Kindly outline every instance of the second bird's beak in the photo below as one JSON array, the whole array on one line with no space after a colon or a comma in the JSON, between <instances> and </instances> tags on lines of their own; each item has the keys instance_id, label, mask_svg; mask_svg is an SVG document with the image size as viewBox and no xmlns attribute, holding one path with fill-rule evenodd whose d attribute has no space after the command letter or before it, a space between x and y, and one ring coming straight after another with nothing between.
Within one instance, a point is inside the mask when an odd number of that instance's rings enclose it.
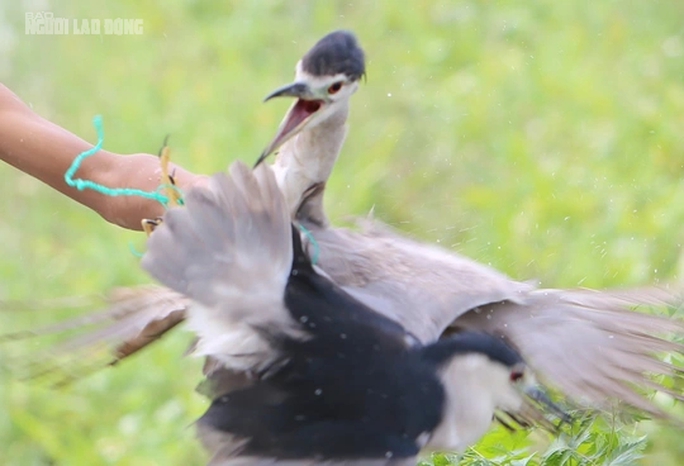
<instances>
[{"instance_id":1,"label":"second bird's beak","mask_svg":"<svg viewBox=\"0 0 684 466\"><path fill-rule=\"evenodd\" d=\"M555 403L551 399L546 391L536 384L525 387L524 391L527 396L534 401L557 417L563 422L568 423L572 422L571 416L562 409Z\"/></svg>"},{"instance_id":2,"label":"second bird's beak","mask_svg":"<svg viewBox=\"0 0 684 466\"><path fill-rule=\"evenodd\" d=\"M265 98L264 102L277 97L294 97L298 100L291 106L281 124L275 137L262 153L254 166L258 166L266 157L276 150L288 140L300 132L313 115L318 111L326 104L325 100L318 98L306 83L296 82L280 88L273 92Z\"/></svg>"}]
</instances>

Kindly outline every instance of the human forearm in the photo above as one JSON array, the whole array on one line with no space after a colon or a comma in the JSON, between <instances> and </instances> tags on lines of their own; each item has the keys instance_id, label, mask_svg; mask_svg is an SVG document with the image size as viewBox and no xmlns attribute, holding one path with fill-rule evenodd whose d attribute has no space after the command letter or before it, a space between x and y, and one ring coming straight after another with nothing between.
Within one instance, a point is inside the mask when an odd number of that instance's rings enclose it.
<instances>
[{"instance_id":1,"label":"human forearm","mask_svg":"<svg viewBox=\"0 0 684 466\"><path fill-rule=\"evenodd\" d=\"M139 230L141 218L153 218L162 214L163 208L157 202L135 197L110 197L91 190L80 191L66 184L64 174L78 154L93 147L89 143L66 130L37 115L7 88L0 84L0 159L36 178L98 213L106 220L126 228ZM122 156L106 151L101 151L83 161L75 177L89 180L102 185L115 188L133 188L152 191L159 185L160 169L158 157L146 154ZM175 180L182 189L196 182L199 178L178 167L175 167Z\"/></svg>"}]
</instances>

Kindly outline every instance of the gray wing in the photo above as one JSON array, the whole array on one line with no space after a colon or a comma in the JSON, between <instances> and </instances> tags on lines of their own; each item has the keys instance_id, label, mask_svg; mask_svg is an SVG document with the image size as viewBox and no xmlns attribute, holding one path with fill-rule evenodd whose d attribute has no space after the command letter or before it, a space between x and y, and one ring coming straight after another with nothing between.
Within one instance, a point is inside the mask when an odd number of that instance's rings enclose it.
<instances>
[{"instance_id":1,"label":"gray wing","mask_svg":"<svg viewBox=\"0 0 684 466\"><path fill-rule=\"evenodd\" d=\"M680 377L682 371L657 357L666 353L682 353L684 346L666 339L668 335L681 337L684 333L684 325L681 321L632 311L635 306L671 305L676 296L664 289L648 288L643 289L616 291L566 290L538 290L530 293L524 306L508 302L495 304L470 311L453 322L454 327L480 330L501 335L518 348L532 368L542 377L576 400L604 408L612 401L619 400L658 417L667 416L662 410L641 395L644 389L655 389L682 400L682 395L671 391L660 383L662 375Z\"/></svg>"},{"instance_id":2,"label":"gray wing","mask_svg":"<svg viewBox=\"0 0 684 466\"><path fill-rule=\"evenodd\" d=\"M184 321L189 301L186 297L167 288L155 286L142 286L135 288L121 288L115 291L116 298L124 301L131 312L126 319L127 323L119 326L115 325L89 336L90 340L99 338L104 340L119 341L114 347L114 358L113 365L145 348L159 339L179 324Z\"/></svg>"},{"instance_id":3,"label":"gray wing","mask_svg":"<svg viewBox=\"0 0 684 466\"><path fill-rule=\"evenodd\" d=\"M9 362L12 371L30 379L43 379L49 383L62 384L82 377L101 368L118 363L160 338L183 321L188 301L185 297L169 289L156 286L142 286L115 289L106 296L104 309L75 317L56 323L0 336L0 342L8 343L12 341L23 346L30 342L31 347L27 354L20 350L15 362ZM85 306L67 302L59 308L71 309ZM91 307L93 300L82 299ZM46 351L40 351L40 346L47 346Z\"/></svg>"},{"instance_id":4,"label":"gray wing","mask_svg":"<svg viewBox=\"0 0 684 466\"><path fill-rule=\"evenodd\" d=\"M300 330L285 308L283 298L292 265L292 235L289 214L272 172L267 166L259 167L253 172L239 161L230 167L230 176L223 174L213 176L206 188L195 188L186 195L184 207L171 209L164 215L162 225L155 229L148 241L148 248L141 265L157 280L193 301L187 313L189 328L199 336L193 352L199 356L211 356L228 368L241 371L261 370L279 357L259 329L296 336Z\"/></svg>"},{"instance_id":5,"label":"gray wing","mask_svg":"<svg viewBox=\"0 0 684 466\"><path fill-rule=\"evenodd\" d=\"M618 291L566 290L539 290L526 283L517 282L494 270L446 250L422 244L400 236L376 223L362 232L339 229L329 229L308 225L316 242L308 245L312 254L319 253L318 266L347 291L366 304L401 323L424 342L435 341L444 331L479 330L499 334L515 346L532 368L548 382L576 399L602 406L610 400L618 399L654 415L664 414L638 393L646 388L669 392L661 383L655 382L659 375L679 375L679 370L660 360L657 355L667 352L682 353L683 347L668 340L668 336L684 336L683 321L635 312L635 307L679 305L682 301L680 289L670 290L656 287Z\"/></svg>"},{"instance_id":6,"label":"gray wing","mask_svg":"<svg viewBox=\"0 0 684 466\"><path fill-rule=\"evenodd\" d=\"M318 257L317 266L338 285L373 309L400 323L423 342L431 342L438 338L454 320L469 310L482 305L507 300L523 304L527 294L534 289L530 284L513 281L502 273L464 257L434 246L423 244L395 234L376 222L371 225L366 222L364 230L359 232L346 229L320 228L313 225L306 225L316 242L308 244L311 257Z\"/></svg>"},{"instance_id":7,"label":"gray wing","mask_svg":"<svg viewBox=\"0 0 684 466\"><path fill-rule=\"evenodd\" d=\"M262 315L253 311L263 305L266 309L277 309L280 305L282 290L291 266L291 242L290 221L271 171L262 167L253 174L245 165L233 165L231 178L221 174L213 178L208 189L189 193L190 212L183 208L168 213L167 221L177 229L171 235L169 224L153 235L152 245L143 262L160 281L174 289L158 286L146 286L116 289L107 298L108 306L104 309L55 324L0 336L0 341L23 340L34 337L62 337L43 353L36 353L35 348L27 355L23 355L17 369L30 378L49 376L58 383L69 382L108 365L113 365L146 347L174 328L186 318L191 297L211 308L232 293L237 296L255 296L257 301L265 297L273 302L244 303L234 308L235 312ZM209 355L205 339L196 352ZM245 341L260 341L250 329ZM254 323L249 317L244 320L246 330ZM276 313L275 319L283 318Z\"/></svg>"},{"instance_id":8,"label":"gray wing","mask_svg":"<svg viewBox=\"0 0 684 466\"><path fill-rule=\"evenodd\" d=\"M120 288L113 290L108 298L110 305L106 310L59 324L50 330L55 331L62 331L80 326L102 322L105 324L102 328L72 339L57 347L56 350L71 351L86 349L94 345L104 343L112 347L113 354L112 365L128 357L157 340L184 320L185 312L189 302L184 296L169 289L156 286L142 286L130 288Z\"/></svg>"}]
</instances>

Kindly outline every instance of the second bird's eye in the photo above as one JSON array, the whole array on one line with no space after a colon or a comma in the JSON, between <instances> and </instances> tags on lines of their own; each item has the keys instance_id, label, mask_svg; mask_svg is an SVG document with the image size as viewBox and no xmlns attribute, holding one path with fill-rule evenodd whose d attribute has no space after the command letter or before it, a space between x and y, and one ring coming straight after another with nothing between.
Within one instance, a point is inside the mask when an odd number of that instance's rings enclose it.
<instances>
[{"instance_id":1,"label":"second bird's eye","mask_svg":"<svg viewBox=\"0 0 684 466\"><path fill-rule=\"evenodd\" d=\"M328 88L328 93L330 94L334 94L338 92L342 87L343 83L342 82L338 82L333 84Z\"/></svg>"},{"instance_id":2,"label":"second bird's eye","mask_svg":"<svg viewBox=\"0 0 684 466\"><path fill-rule=\"evenodd\" d=\"M517 382L521 379L522 379L524 374L523 373L522 371L514 371L510 373L510 378L512 382Z\"/></svg>"}]
</instances>

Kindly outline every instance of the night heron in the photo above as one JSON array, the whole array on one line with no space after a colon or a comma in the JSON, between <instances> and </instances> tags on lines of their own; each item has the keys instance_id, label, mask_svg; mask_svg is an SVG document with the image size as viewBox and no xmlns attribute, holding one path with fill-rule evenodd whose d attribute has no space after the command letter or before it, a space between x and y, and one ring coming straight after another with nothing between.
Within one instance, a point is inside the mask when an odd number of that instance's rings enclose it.
<instances>
[{"instance_id":1,"label":"night heron","mask_svg":"<svg viewBox=\"0 0 684 466\"><path fill-rule=\"evenodd\" d=\"M373 309L400 323L424 343L454 331L477 330L501 336L514 345L534 370L566 394L578 399L600 404L615 397L652 414L662 415L661 411L634 391L635 387L663 387L649 380L647 374L675 374L674 369L654 358L654 353L662 351L682 351L680 346L660 338L664 334L684 334L684 325L679 321L633 312L631 307L681 303L681 295L658 287L617 291L535 289L531 284L514 281L493 269L447 250L415 241L397 234L378 222L366 221L365 232L331 227L323 211L322 200L324 188L345 137L349 100L365 70L362 52L352 33L339 31L326 36L297 64L295 82L272 93L269 97L290 96L296 99L283 121L276 135L257 162L261 162L274 150L278 150L273 168L295 218L315 241L319 267L338 285Z\"/></svg>"},{"instance_id":2,"label":"night heron","mask_svg":"<svg viewBox=\"0 0 684 466\"><path fill-rule=\"evenodd\" d=\"M536 393L536 385L520 356L500 339L483 333L465 332L424 345L400 325L359 302L314 269L302 245L272 171L263 165L253 171L236 161L228 174L214 175L206 188L196 188L187 194L184 207L168 210L161 224L150 237L142 265L156 280L191 299L187 317L189 328L199 336L193 353L212 358L220 368L252 375L247 386L214 386L217 396L199 422L199 435L212 456L211 465L251 465L266 464L319 465L342 464L369 465L414 465L420 451L445 450L460 451L479 439L488 429L496 409L532 418L541 416L526 395Z\"/></svg>"},{"instance_id":3,"label":"night heron","mask_svg":"<svg viewBox=\"0 0 684 466\"><path fill-rule=\"evenodd\" d=\"M518 282L497 271L448 250L406 238L375 221L360 231L331 227L322 209L323 190L345 138L349 100L365 70L363 53L352 33L337 31L323 38L297 65L295 82L270 95L296 98L277 134L259 159L263 161L273 150L279 150L273 169L289 209L298 223L313 237L317 254L317 267L335 283L364 304L400 324L423 343L432 343L446 334L463 331L481 331L501 337L515 348L540 377L576 400L602 407L615 398L656 416L665 415L657 406L640 395L641 388L668 391L657 379L658 374L677 375L677 370L657 357L660 352L681 352L681 347L664 337L684 334L682 321L633 312L632 307L681 303L677 292L657 287L615 291L539 289L528 283ZM96 341L116 342L115 362L142 348L184 319L188 300L183 294L157 286L121 292L110 310L96 317L88 316L85 322L114 320L111 325L66 346L87 348Z\"/></svg>"}]
</instances>

